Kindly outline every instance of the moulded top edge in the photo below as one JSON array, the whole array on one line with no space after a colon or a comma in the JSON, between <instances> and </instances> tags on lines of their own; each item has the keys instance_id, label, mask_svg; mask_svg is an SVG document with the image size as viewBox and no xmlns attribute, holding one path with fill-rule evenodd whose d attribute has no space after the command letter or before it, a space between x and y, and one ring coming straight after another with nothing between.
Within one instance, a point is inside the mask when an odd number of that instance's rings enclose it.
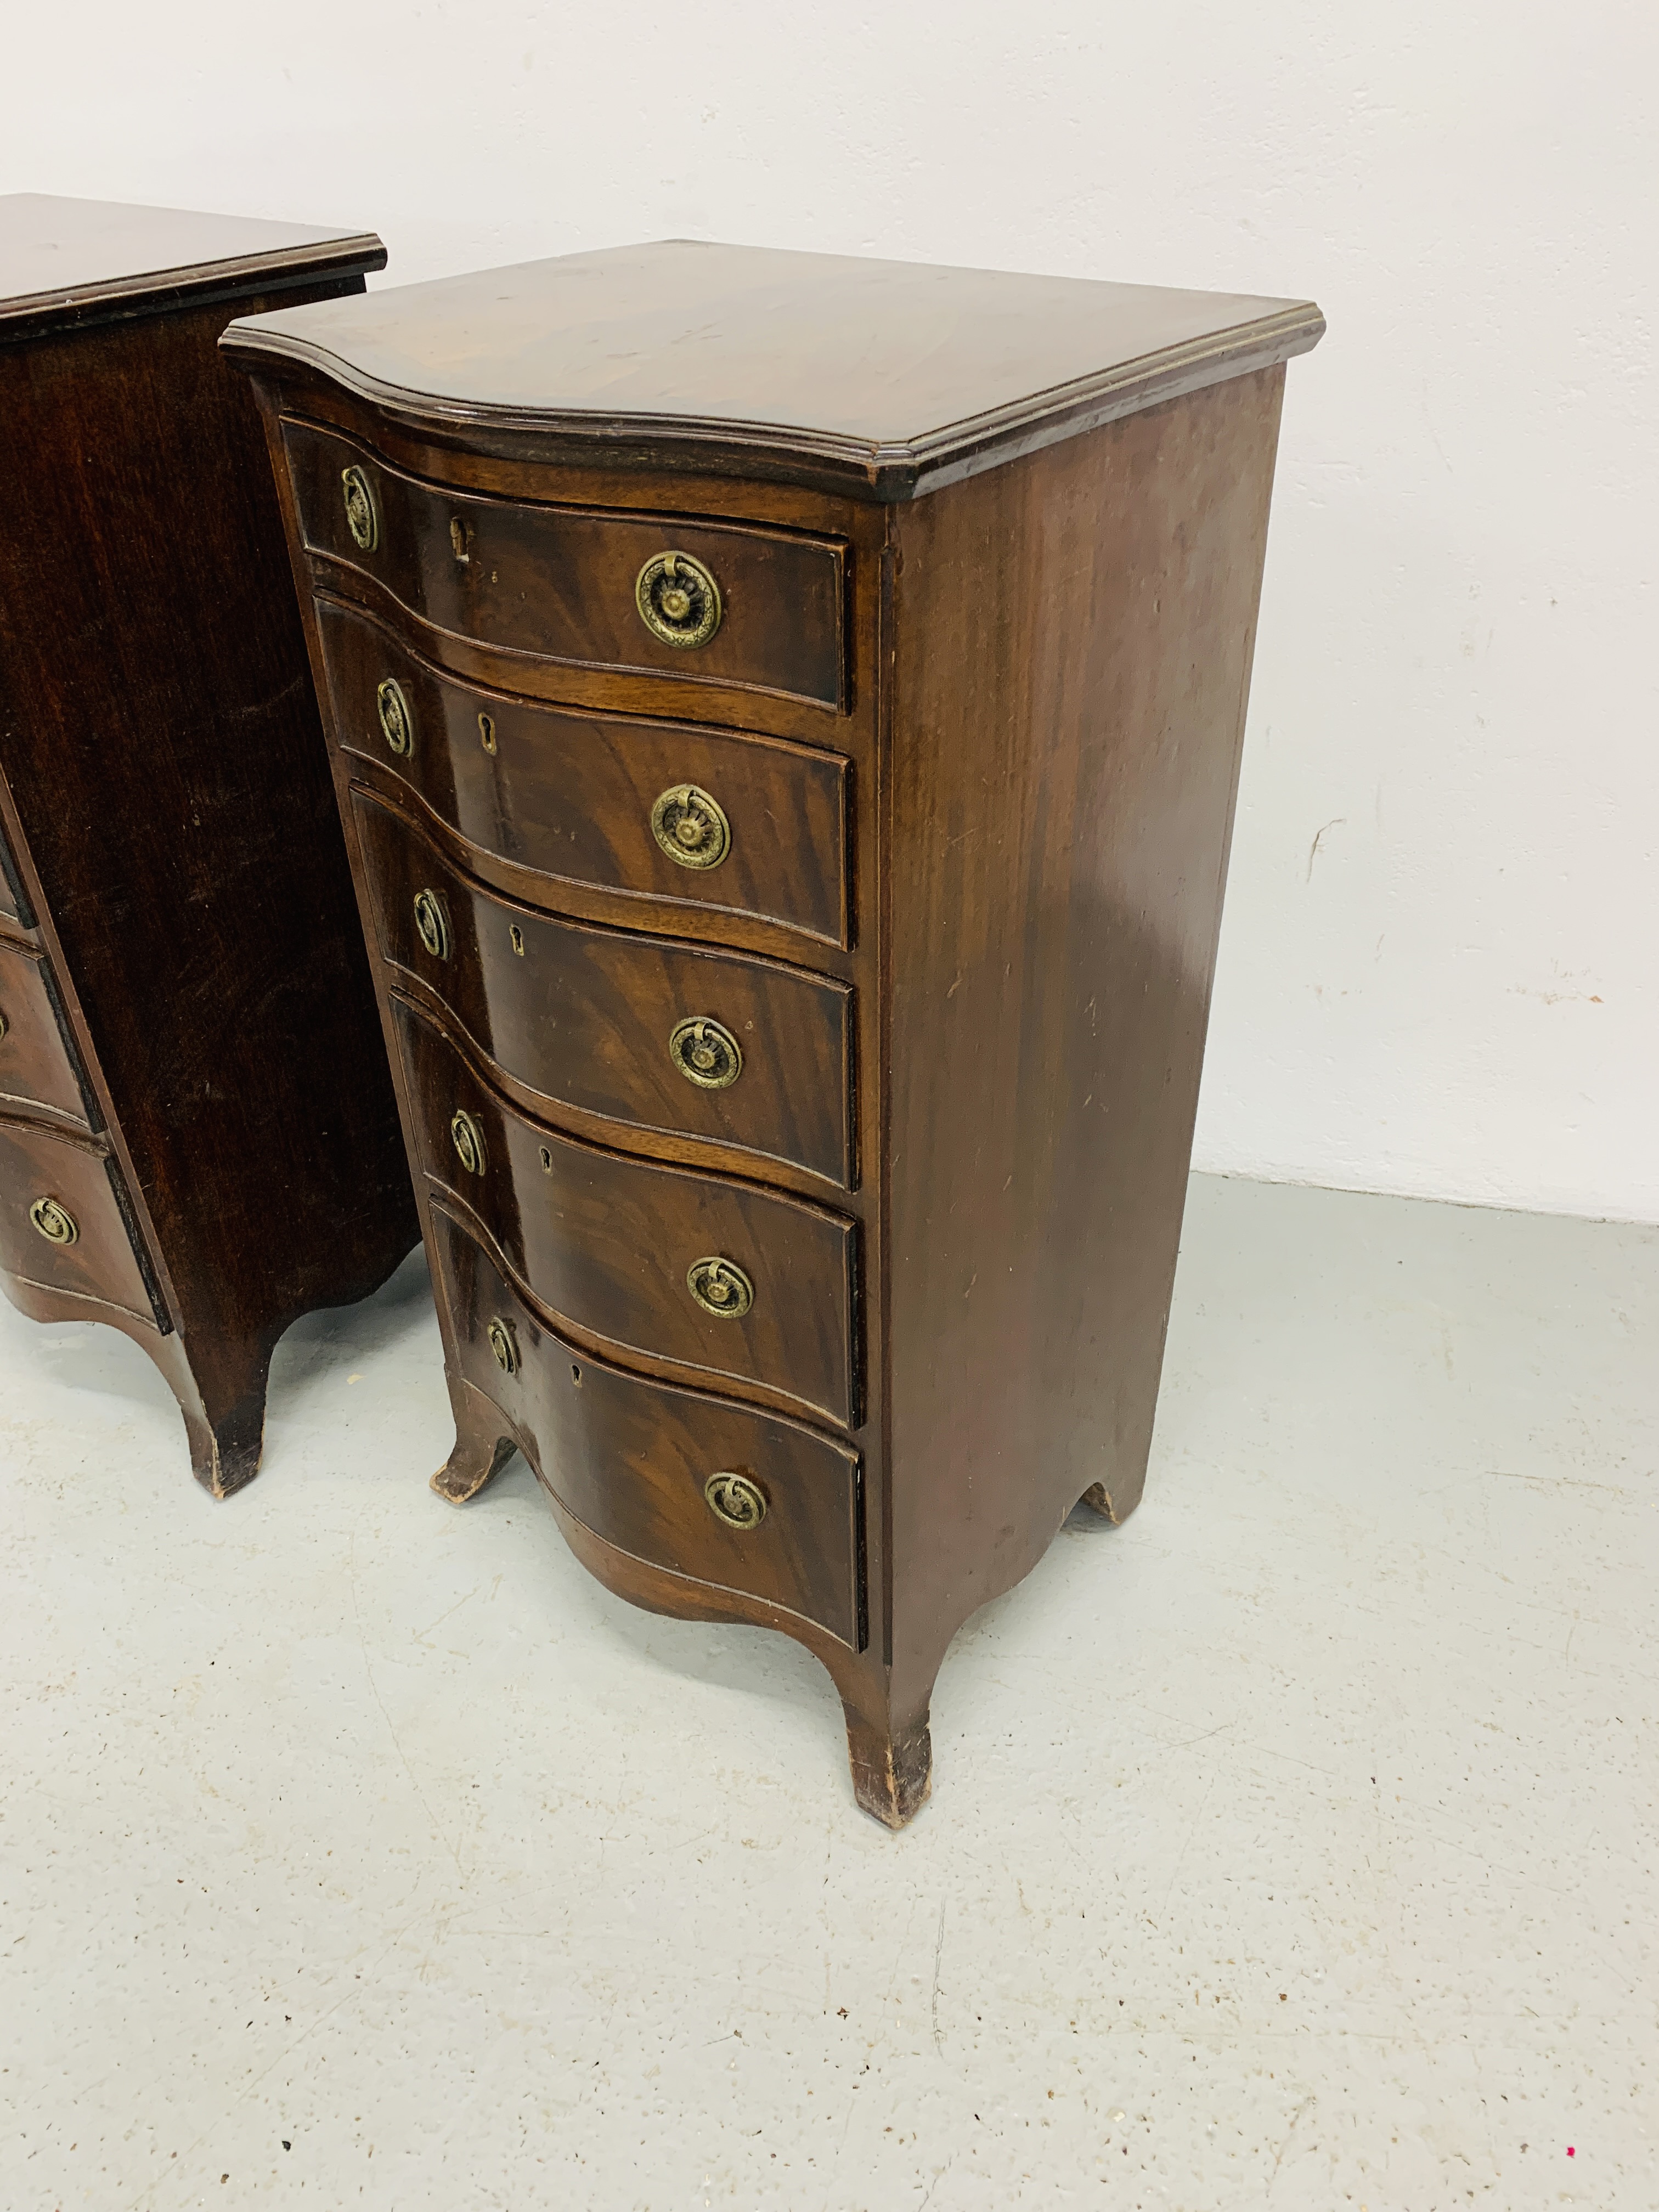
<instances>
[{"instance_id":1,"label":"moulded top edge","mask_svg":"<svg viewBox=\"0 0 1659 2212\"><path fill-rule=\"evenodd\" d=\"M669 241L491 270L238 320L221 341L251 371L296 362L401 420L530 436L558 451L734 471L750 468L884 500L903 499L1185 391L1281 362L1316 344L1325 321L1310 302Z\"/></svg>"},{"instance_id":2,"label":"moulded top edge","mask_svg":"<svg viewBox=\"0 0 1659 2212\"><path fill-rule=\"evenodd\" d=\"M269 221L33 194L0 195L0 342L135 314L164 312L180 305L303 283L309 277L362 273L385 266L386 249L373 233L333 230Z\"/></svg>"}]
</instances>

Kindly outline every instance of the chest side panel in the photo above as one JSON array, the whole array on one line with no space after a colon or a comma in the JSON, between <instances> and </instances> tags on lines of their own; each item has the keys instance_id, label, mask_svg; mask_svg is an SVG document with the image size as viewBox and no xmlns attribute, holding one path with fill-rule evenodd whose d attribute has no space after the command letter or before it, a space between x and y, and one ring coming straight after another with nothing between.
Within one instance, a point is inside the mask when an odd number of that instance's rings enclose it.
<instances>
[{"instance_id":1,"label":"chest side panel","mask_svg":"<svg viewBox=\"0 0 1659 2212\"><path fill-rule=\"evenodd\" d=\"M891 820L884 860L891 907L890 1296L895 1581L908 1611L900 1638L938 1648L969 1611L1027 1571L1082 1492L1099 1483L1121 1511L1138 1497L1149 1443L1190 1151L1255 631L1283 372L1275 368L1175 401L921 501L902 514Z\"/></svg>"},{"instance_id":2,"label":"chest side panel","mask_svg":"<svg viewBox=\"0 0 1659 2212\"><path fill-rule=\"evenodd\" d=\"M8 435L0 452L0 750L31 855L149 1215L167 1252L189 1250L174 1290L211 1327L255 1328L325 1293L330 1303L369 1289L414 1234L400 1147L267 459L246 385L216 352L228 305L75 333L0 353Z\"/></svg>"}]
</instances>

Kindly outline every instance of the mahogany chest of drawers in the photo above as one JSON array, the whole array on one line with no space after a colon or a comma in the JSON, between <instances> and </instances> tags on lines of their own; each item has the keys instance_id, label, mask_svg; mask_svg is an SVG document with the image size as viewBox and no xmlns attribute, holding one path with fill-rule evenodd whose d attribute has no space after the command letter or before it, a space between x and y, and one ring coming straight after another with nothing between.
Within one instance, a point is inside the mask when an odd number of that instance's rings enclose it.
<instances>
[{"instance_id":1,"label":"mahogany chest of drawers","mask_svg":"<svg viewBox=\"0 0 1659 2212\"><path fill-rule=\"evenodd\" d=\"M434 1486L459 1502L521 1447L580 1558L612 1589L660 1611L774 1626L818 1655L843 1698L859 1802L897 1826L927 1794L931 1685L956 1627L1030 1569L1080 1498L1121 1520L1142 1488L1179 1233L1249 671L1285 364L1323 329L1310 305L672 243L571 258L237 322L225 337L264 407L436 1285L458 1441Z\"/></svg>"},{"instance_id":2,"label":"mahogany chest of drawers","mask_svg":"<svg viewBox=\"0 0 1659 2212\"><path fill-rule=\"evenodd\" d=\"M259 1463L268 1362L278 1335L301 1312L363 1297L394 1267L418 1233L257 410L216 344L234 311L356 293L386 257L378 239L166 210L18 195L0 199L0 1285L35 1318L112 1322L147 1349L179 1399L197 1476L219 1496L247 1480Z\"/></svg>"}]
</instances>

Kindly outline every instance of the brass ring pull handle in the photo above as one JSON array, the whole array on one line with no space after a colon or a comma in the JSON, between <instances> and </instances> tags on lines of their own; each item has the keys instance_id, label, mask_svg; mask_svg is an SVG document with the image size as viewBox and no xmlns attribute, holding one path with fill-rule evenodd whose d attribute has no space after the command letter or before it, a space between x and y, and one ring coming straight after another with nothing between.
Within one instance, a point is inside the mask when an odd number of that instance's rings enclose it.
<instances>
[{"instance_id":1,"label":"brass ring pull handle","mask_svg":"<svg viewBox=\"0 0 1659 2212\"><path fill-rule=\"evenodd\" d=\"M669 1040L669 1054L678 1072L695 1085L709 1090L723 1089L736 1082L744 1066L741 1048L732 1032L709 1016L684 1018L674 1027Z\"/></svg>"},{"instance_id":2,"label":"brass ring pull handle","mask_svg":"<svg viewBox=\"0 0 1659 2212\"><path fill-rule=\"evenodd\" d=\"M470 1175L482 1175L487 1164L484 1139L481 1126L465 1109L459 1109L453 1115L450 1125L453 1145L462 1166Z\"/></svg>"},{"instance_id":3,"label":"brass ring pull handle","mask_svg":"<svg viewBox=\"0 0 1659 2212\"><path fill-rule=\"evenodd\" d=\"M489 1322L486 1334L495 1362L505 1375L511 1376L519 1371L520 1362L515 1332L510 1321L496 1317Z\"/></svg>"},{"instance_id":4,"label":"brass ring pull handle","mask_svg":"<svg viewBox=\"0 0 1659 2212\"><path fill-rule=\"evenodd\" d=\"M686 1281L692 1297L702 1310L717 1318L740 1318L748 1314L754 1304L755 1291L752 1280L741 1267L719 1256L697 1259L688 1271Z\"/></svg>"},{"instance_id":5,"label":"brass ring pull handle","mask_svg":"<svg viewBox=\"0 0 1659 2212\"><path fill-rule=\"evenodd\" d=\"M42 1195L29 1208L30 1218L38 1233L49 1243L59 1247L68 1247L78 1242L80 1232L76 1220L54 1196Z\"/></svg>"},{"instance_id":6,"label":"brass ring pull handle","mask_svg":"<svg viewBox=\"0 0 1659 2212\"><path fill-rule=\"evenodd\" d=\"M764 1492L755 1480L740 1473L724 1471L711 1475L704 1486L704 1499L717 1519L732 1529L745 1533L758 1527L765 1516L769 1504Z\"/></svg>"},{"instance_id":7,"label":"brass ring pull handle","mask_svg":"<svg viewBox=\"0 0 1659 2212\"><path fill-rule=\"evenodd\" d=\"M413 906L418 936L426 951L435 958L447 959L450 951L450 939L445 907L440 895L429 889L423 889L414 896Z\"/></svg>"},{"instance_id":8,"label":"brass ring pull handle","mask_svg":"<svg viewBox=\"0 0 1659 2212\"><path fill-rule=\"evenodd\" d=\"M354 543L362 551L373 552L379 547L379 513L369 482L362 469L353 464L342 471L343 495L349 532Z\"/></svg>"},{"instance_id":9,"label":"brass ring pull handle","mask_svg":"<svg viewBox=\"0 0 1659 2212\"><path fill-rule=\"evenodd\" d=\"M636 607L645 626L658 641L674 647L694 648L705 645L719 629L723 612L720 593L714 575L703 564L681 551L665 551L646 562L636 578Z\"/></svg>"},{"instance_id":10,"label":"brass ring pull handle","mask_svg":"<svg viewBox=\"0 0 1659 2212\"><path fill-rule=\"evenodd\" d=\"M412 718L405 696L397 680L388 678L381 681L377 688L376 701L379 722L386 744L392 755L406 758L412 750Z\"/></svg>"},{"instance_id":11,"label":"brass ring pull handle","mask_svg":"<svg viewBox=\"0 0 1659 2212\"><path fill-rule=\"evenodd\" d=\"M655 801L651 812L651 832L660 848L676 863L689 869L703 870L717 867L728 854L732 841L729 822L720 805L707 791L693 784L684 784L665 790Z\"/></svg>"}]
</instances>

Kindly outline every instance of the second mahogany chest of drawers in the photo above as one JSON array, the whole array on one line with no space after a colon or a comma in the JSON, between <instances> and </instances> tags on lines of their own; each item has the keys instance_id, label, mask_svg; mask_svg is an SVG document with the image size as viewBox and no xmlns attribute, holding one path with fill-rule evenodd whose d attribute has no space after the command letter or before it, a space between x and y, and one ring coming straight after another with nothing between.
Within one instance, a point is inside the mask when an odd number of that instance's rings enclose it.
<instances>
[{"instance_id":1,"label":"second mahogany chest of drawers","mask_svg":"<svg viewBox=\"0 0 1659 2212\"><path fill-rule=\"evenodd\" d=\"M303 1312L362 1297L394 1268L418 1233L256 409L216 343L234 311L357 293L386 253L375 237L165 210L21 195L0 198L0 1287L38 1320L100 1320L126 1333L155 1360L179 1401L198 1479L220 1497L249 1480L260 1462L268 1364L280 1334Z\"/></svg>"},{"instance_id":2,"label":"second mahogany chest of drawers","mask_svg":"<svg viewBox=\"0 0 1659 2212\"><path fill-rule=\"evenodd\" d=\"M1180 1225L1241 743L1284 371L1323 329L1311 306L679 244L572 258L239 322L225 337L264 406L434 1275L458 1439L436 1487L461 1501L521 1446L581 1559L615 1590L662 1611L775 1626L817 1653L842 1694L859 1802L900 1826L927 1790L929 1693L955 1628L1029 1570L1080 1498L1121 1519L1144 1481Z\"/></svg>"}]
</instances>

